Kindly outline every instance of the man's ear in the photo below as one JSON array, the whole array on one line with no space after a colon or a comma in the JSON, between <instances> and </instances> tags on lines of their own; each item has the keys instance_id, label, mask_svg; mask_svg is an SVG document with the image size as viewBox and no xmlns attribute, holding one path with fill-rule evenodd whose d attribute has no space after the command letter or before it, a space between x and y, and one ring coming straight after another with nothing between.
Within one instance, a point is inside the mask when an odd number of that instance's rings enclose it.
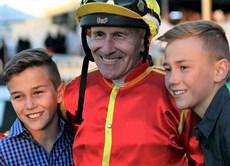
<instances>
[{"instance_id":1,"label":"man's ear","mask_svg":"<svg viewBox=\"0 0 230 166\"><path fill-rule=\"evenodd\" d=\"M217 63L216 61L215 68L215 75L214 79L216 79L213 81L217 82L221 82L227 78L228 76L230 65L227 59L223 59L219 60Z\"/></svg>"},{"instance_id":2,"label":"man's ear","mask_svg":"<svg viewBox=\"0 0 230 166\"><path fill-rule=\"evenodd\" d=\"M64 98L64 90L65 88L64 83L62 83L58 86L57 91L57 103L62 103Z\"/></svg>"},{"instance_id":3,"label":"man's ear","mask_svg":"<svg viewBox=\"0 0 230 166\"><path fill-rule=\"evenodd\" d=\"M91 29L87 29L87 35L90 39L91 37Z\"/></svg>"}]
</instances>

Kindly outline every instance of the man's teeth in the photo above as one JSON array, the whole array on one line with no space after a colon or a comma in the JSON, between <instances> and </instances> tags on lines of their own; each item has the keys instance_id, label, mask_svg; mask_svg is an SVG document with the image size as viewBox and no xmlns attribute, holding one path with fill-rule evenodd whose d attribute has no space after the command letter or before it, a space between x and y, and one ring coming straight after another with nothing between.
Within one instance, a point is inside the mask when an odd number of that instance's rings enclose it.
<instances>
[{"instance_id":1,"label":"man's teeth","mask_svg":"<svg viewBox=\"0 0 230 166\"><path fill-rule=\"evenodd\" d=\"M175 96L176 95L180 95L185 93L187 91L183 90L176 90L178 91L174 91Z\"/></svg>"},{"instance_id":2,"label":"man's teeth","mask_svg":"<svg viewBox=\"0 0 230 166\"><path fill-rule=\"evenodd\" d=\"M28 117L31 118L31 119L40 117L42 114L43 113L38 113L34 114L29 114Z\"/></svg>"},{"instance_id":3,"label":"man's teeth","mask_svg":"<svg viewBox=\"0 0 230 166\"><path fill-rule=\"evenodd\" d=\"M121 58L115 58L111 59L103 58L102 56L102 59L106 62L114 62L120 59Z\"/></svg>"}]
</instances>

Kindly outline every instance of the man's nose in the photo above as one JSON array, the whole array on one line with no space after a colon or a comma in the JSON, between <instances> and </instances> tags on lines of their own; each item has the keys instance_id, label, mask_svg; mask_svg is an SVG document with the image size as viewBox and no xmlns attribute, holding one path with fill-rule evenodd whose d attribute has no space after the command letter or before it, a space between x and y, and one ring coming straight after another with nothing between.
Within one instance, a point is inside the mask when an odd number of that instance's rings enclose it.
<instances>
[{"instance_id":1,"label":"man's nose","mask_svg":"<svg viewBox=\"0 0 230 166\"><path fill-rule=\"evenodd\" d=\"M102 46L101 52L102 51L104 55L109 55L115 53L113 52L117 52L116 51L115 43L112 37L108 36L105 40Z\"/></svg>"}]
</instances>

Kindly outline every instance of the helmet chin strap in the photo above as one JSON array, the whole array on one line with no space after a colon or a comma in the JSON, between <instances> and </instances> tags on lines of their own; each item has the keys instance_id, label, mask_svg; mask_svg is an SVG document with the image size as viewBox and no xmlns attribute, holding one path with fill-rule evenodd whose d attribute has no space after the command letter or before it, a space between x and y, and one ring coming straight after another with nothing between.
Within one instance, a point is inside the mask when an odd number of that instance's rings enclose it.
<instances>
[{"instance_id":1,"label":"helmet chin strap","mask_svg":"<svg viewBox=\"0 0 230 166\"><path fill-rule=\"evenodd\" d=\"M75 123L80 125L83 121L82 115L84 102L85 90L86 89L87 77L88 70L89 60L94 61L92 56L90 48L89 49L86 37L87 39L87 28L83 27L82 28L82 32L81 36L83 48L85 52L86 56L84 58L82 68L80 83L79 95L78 102L78 107L76 111L75 110L76 115L74 120L74 124Z\"/></svg>"},{"instance_id":2,"label":"helmet chin strap","mask_svg":"<svg viewBox=\"0 0 230 166\"><path fill-rule=\"evenodd\" d=\"M144 37L144 52L141 52L141 54L143 57L142 63L143 63L148 59L150 63L150 66L153 66L153 61L151 55L149 55L149 48L150 42L149 41L150 31L148 30L147 29Z\"/></svg>"}]
</instances>

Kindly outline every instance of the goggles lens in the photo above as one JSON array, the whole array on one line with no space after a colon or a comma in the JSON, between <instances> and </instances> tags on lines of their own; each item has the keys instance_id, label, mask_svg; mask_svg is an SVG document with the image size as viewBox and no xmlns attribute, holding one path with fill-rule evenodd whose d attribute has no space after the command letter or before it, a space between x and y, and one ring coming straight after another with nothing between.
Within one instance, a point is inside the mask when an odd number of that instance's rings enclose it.
<instances>
[{"instance_id":1,"label":"goggles lens","mask_svg":"<svg viewBox=\"0 0 230 166\"><path fill-rule=\"evenodd\" d=\"M83 0L81 2L82 5L87 3L94 2L103 2L107 3L109 1L109 3L113 3L112 2L117 5L128 4L130 4L130 0Z\"/></svg>"},{"instance_id":2,"label":"goggles lens","mask_svg":"<svg viewBox=\"0 0 230 166\"><path fill-rule=\"evenodd\" d=\"M107 2L109 0L82 0L81 3L82 5L87 3L94 2Z\"/></svg>"},{"instance_id":3,"label":"goggles lens","mask_svg":"<svg viewBox=\"0 0 230 166\"><path fill-rule=\"evenodd\" d=\"M82 0L81 2L81 6L82 5L93 2L102 2L106 3L108 2L109 4L113 4L124 7L137 13L142 16L143 16L148 13L155 17L159 22L160 24L160 19L157 13L155 13L153 9L148 8L146 2L143 0L135 0L130 2L130 0Z\"/></svg>"}]
</instances>

